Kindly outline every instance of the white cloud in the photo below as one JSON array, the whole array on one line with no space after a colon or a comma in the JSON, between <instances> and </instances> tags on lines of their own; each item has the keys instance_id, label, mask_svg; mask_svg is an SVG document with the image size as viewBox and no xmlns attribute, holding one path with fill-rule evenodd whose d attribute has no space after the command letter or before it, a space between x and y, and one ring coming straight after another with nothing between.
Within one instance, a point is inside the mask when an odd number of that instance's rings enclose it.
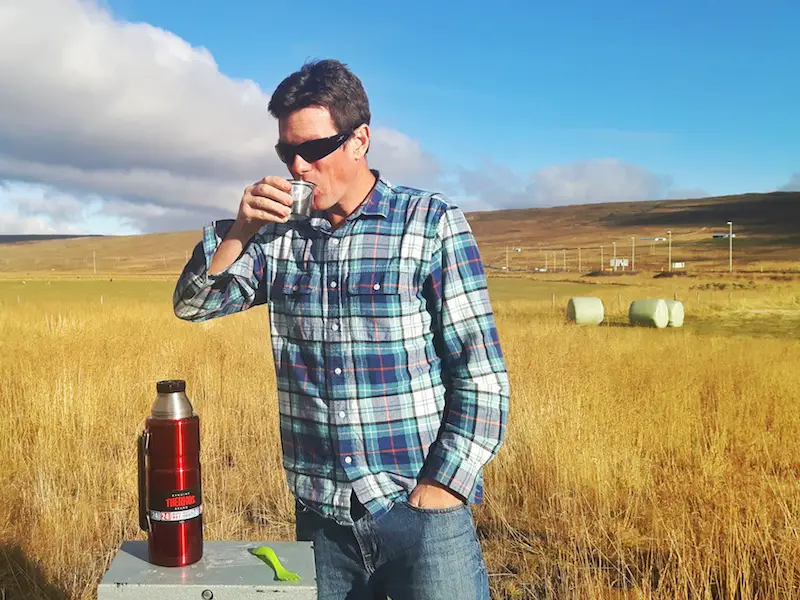
<instances>
[{"instance_id":1,"label":"white cloud","mask_svg":"<svg viewBox=\"0 0 800 600\"><path fill-rule=\"evenodd\" d=\"M193 47L169 32L148 25L120 22L93 3L74 0L28 0L3 8L0 17L0 74L4 83L0 101L0 153L22 160L94 170L121 168L146 171L165 170L197 175L244 176L258 169L271 150L275 126L265 109L268 98L252 81L234 81L220 73L207 50Z\"/></svg>"},{"instance_id":2,"label":"white cloud","mask_svg":"<svg viewBox=\"0 0 800 600\"><path fill-rule=\"evenodd\" d=\"M196 227L213 215L234 216L243 188L266 174L287 174L274 153L277 125L266 109L270 97L253 81L232 79L221 73L207 49L194 47L170 32L142 23L128 23L117 19L94 0L27 0L0 4L0 154L0 180L55 186L85 205L95 203L100 196L102 210L142 230ZM436 174L435 162L415 142L397 131L376 129L374 154L398 179L418 175L423 182Z\"/></svg>"},{"instance_id":3,"label":"white cloud","mask_svg":"<svg viewBox=\"0 0 800 600\"><path fill-rule=\"evenodd\" d=\"M800 191L800 172L794 172L787 183L777 188L781 191Z\"/></svg>"},{"instance_id":4,"label":"white cloud","mask_svg":"<svg viewBox=\"0 0 800 600\"><path fill-rule=\"evenodd\" d=\"M220 72L209 50L193 46L172 33L147 24L120 21L95 0L29 0L0 2L0 180L31 185L27 204L0 204L3 228L66 232L68 228L90 230L99 225L125 231L160 231L194 228L214 218L234 217L243 188L266 174L288 174L272 150L278 129L266 109L270 96L253 81L233 79ZM395 183L447 191L468 210L656 199L701 191L673 189L669 180L638 166L611 158L551 166L520 175L501 165L489 164L479 169L455 171L455 183L447 179L440 162L413 139L396 130L374 126L370 163Z\"/></svg>"},{"instance_id":5,"label":"white cloud","mask_svg":"<svg viewBox=\"0 0 800 600\"><path fill-rule=\"evenodd\" d=\"M66 231L58 231L43 218L35 217L24 217L14 214L0 211L0 234L44 234L67 233Z\"/></svg>"},{"instance_id":6,"label":"white cloud","mask_svg":"<svg viewBox=\"0 0 800 600\"><path fill-rule=\"evenodd\" d=\"M424 150L418 141L413 139L398 131L386 128L374 127L372 131L372 141L374 145L370 150L369 156L370 164L379 168L389 179L394 184L420 187L425 188L438 185L442 171L441 166L434 156Z\"/></svg>"},{"instance_id":7,"label":"white cloud","mask_svg":"<svg viewBox=\"0 0 800 600\"><path fill-rule=\"evenodd\" d=\"M666 198L672 193L671 180L636 165L611 158L553 165L541 168L525 176L519 174L502 165L488 164L478 169L462 170L459 175L460 185L467 199L463 204L476 211L483 207L502 208L545 207L558 205L637 201ZM693 193L699 190L685 190Z\"/></svg>"},{"instance_id":8,"label":"white cloud","mask_svg":"<svg viewBox=\"0 0 800 600\"><path fill-rule=\"evenodd\" d=\"M610 158L560 165L555 165L543 168L533 174L529 189L532 193L534 204L538 205L599 203L608 202L625 202L657 198L663 194L666 183L664 179L641 167Z\"/></svg>"},{"instance_id":9,"label":"white cloud","mask_svg":"<svg viewBox=\"0 0 800 600\"><path fill-rule=\"evenodd\" d=\"M703 188L675 188L667 191L666 196L667 199L685 199L706 198L711 195Z\"/></svg>"},{"instance_id":10,"label":"white cloud","mask_svg":"<svg viewBox=\"0 0 800 600\"><path fill-rule=\"evenodd\" d=\"M21 186L2 184L0 188L0 234L77 234L88 233L79 224L83 219L84 206L75 198L51 188L25 185Z\"/></svg>"},{"instance_id":11,"label":"white cloud","mask_svg":"<svg viewBox=\"0 0 800 600\"><path fill-rule=\"evenodd\" d=\"M21 217L33 217L42 218L51 222L56 220L68 223L74 223L81 220L84 204L74 197L52 188L41 186L0 184L0 196L8 207L13 210Z\"/></svg>"}]
</instances>

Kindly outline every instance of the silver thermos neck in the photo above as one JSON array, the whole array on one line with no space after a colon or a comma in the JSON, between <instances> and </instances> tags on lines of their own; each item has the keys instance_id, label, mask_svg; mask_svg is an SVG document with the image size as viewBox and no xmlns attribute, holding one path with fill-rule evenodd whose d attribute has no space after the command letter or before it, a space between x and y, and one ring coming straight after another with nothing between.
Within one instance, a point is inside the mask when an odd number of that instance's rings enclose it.
<instances>
[{"instance_id":1,"label":"silver thermos neck","mask_svg":"<svg viewBox=\"0 0 800 600\"><path fill-rule=\"evenodd\" d=\"M162 420L177 420L192 417L194 413L192 405L185 392L186 386L184 380L165 380L157 382L157 396L151 408L151 418Z\"/></svg>"}]
</instances>

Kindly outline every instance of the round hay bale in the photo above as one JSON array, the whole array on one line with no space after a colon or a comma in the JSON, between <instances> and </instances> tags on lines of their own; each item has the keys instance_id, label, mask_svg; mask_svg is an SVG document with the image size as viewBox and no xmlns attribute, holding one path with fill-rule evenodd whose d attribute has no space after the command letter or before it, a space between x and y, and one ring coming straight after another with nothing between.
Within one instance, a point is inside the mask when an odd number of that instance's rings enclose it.
<instances>
[{"instance_id":1,"label":"round hay bale","mask_svg":"<svg viewBox=\"0 0 800 600\"><path fill-rule=\"evenodd\" d=\"M685 313L683 305L680 301L670 300L666 300L668 311L668 327L682 327L684 323Z\"/></svg>"},{"instance_id":2,"label":"round hay bale","mask_svg":"<svg viewBox=\"0 0 800 600\"><path fill-rule=\"evenodd\" d=\"M601 299L592 297L576 297L569 300L567 307L567 317L568 321L574 322L579 325L598 325L604 321L604 307Z\"/></svg>"},{"instance_id":3,"label":"round hay bale","mask_svg":"<svg viewBox=\"0 0 800 600\"><path fill-rule=\"evenodd\" d=\"M660 328L666 328L669 322L669 311L665 300L661 299L645 299L632 302L629 309L629 319L632 324Z\"/></svg>"}]
</instances>

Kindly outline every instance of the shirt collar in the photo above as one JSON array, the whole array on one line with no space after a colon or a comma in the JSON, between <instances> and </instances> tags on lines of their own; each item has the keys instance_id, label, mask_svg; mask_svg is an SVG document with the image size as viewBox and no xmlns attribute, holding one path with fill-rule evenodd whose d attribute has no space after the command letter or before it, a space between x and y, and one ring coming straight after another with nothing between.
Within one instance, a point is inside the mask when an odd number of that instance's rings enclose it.
<instances>
[{"instance_id":1,"label":"shirt collar","mask_svg":"<svg viewBox=\"0 0 800 600\"><path fill-rule=\"evenodd\" d=\"M393 192L391 183L382 178L378 170L371 169L370 171L376 178L375 184L365 200L347 219L349 221L365 216L373 216L387 218L391 207L391 200ZM312 215L309 225L313 228L328 233L331 231L331 225L325 213L321 211L315 211Z\"/></svg>"},{"instance_id":2,"label":"shirt collar","mask_svg":"<svg viewBox=\"0 0 800 600\"><path fill-rule=\"evenodd\" d=\"M392 192L390 185L383 179L382 179L378 170L371 169L372 174L376 177L376 182L368 198L362 205L360 212L361 215L372 216L380 216L384 218L388 217Z\"/></svg>"}]
</instances>

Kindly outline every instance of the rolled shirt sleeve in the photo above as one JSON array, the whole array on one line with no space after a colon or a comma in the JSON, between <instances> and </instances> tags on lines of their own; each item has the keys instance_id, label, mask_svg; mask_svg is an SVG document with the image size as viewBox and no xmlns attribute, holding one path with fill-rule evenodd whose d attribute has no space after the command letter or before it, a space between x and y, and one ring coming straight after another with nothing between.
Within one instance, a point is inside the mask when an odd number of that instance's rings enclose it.
<instances>
[{"instance_id":1,"label":"rolled shirt sleeve","mask_svg":"<svg viewBox=\"0 0 800 600\"><path fill-rule=\"evenodd\" d=\"M256 234L245 247L241 255L226 270L213 275L209 273L212 258L233 224L234 220L225 220L212 223L203 228L202 240L195 248L191 258L181 273L173 293L173 305L175 315L184 320L197 322L232 314L265 303L265 256L263 250L263 230Z\"/></svg>"}]
</instances>

